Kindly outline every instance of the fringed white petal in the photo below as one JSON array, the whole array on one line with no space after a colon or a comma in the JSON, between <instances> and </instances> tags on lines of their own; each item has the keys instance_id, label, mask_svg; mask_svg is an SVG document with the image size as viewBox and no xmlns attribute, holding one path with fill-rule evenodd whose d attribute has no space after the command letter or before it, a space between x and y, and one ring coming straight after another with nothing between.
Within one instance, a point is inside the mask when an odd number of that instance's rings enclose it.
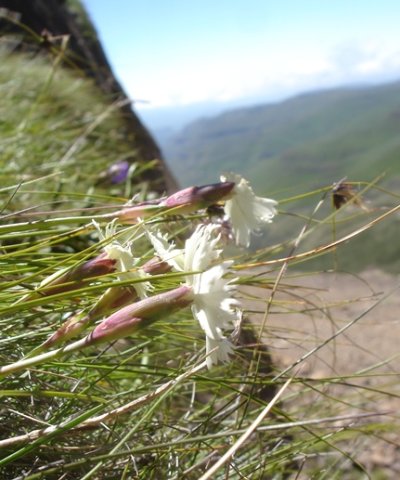
<instances>
[{"instance_id":1,"label":"fringed white petal","mask_svg":"<svg viewBox=\"0 0 400 480\"><path fill-rule=\"evenodd\" d=\"M154 233L146 229L147 236L152 244L156 253L162 260L166 262L174 269L178 271L184 271L184 250L176 248L174 243L169 243L168 239L166 235L162 235L159 231L154 232Z\"/></svg>"},{"instance_id":2,"label":"fringed white petal","mask_svg":"<svg viewBox=\"0 0 400 480\"><path fill-rule=\"evenodd\" d=\"M221 335L221 338L217 340L211 339L213 338L206 337L206 352L207 356L206 360L208 369L211 369L213 365L220 363L218 362L226 363L230 361L230 355L234 354L233 346L229 340Z\"/></svg>"},{"instance_id":3,"label":"fringed white petal","mask_svg":"<svg viewBox=\"0 0 400 480\"><path fill-rule=\"evenodd\" d=\"M106 244L103 248L107 255L111 259L116 260L116 267L118 279L122 281L130 279L135 280L142 280L150 277L141 269L136 267L138 259L133 256L132 249L133 240L130 236L124 243L113 237L115 237L117 227L115 220L106 225L104 234L98 223L93 220L91 220L98 232L100 240L103 241L110 239L110 243ZM140 281L132 284L138 295L142 299L147 297L149 291L155 290L149 281ZM134 237L139 238L140 234Z\"/></svg>"},{"instance_id":4,"label":"fringed white petal","mask_svg":"<svg viewBox=\"0 0 400 480\"><path fill-rule=\"evenodd\" d=\"M232 197L226 201L224 210L231 223L236 243L246 247L250 246L251 233L257 232L263 224L270 223L277 212L275 208L277 202L271 199L259 197L255 195L249 183L239 175L233 174L221 175L221 181L230 181L235 183Z\"/></svg>"}]
</instances>

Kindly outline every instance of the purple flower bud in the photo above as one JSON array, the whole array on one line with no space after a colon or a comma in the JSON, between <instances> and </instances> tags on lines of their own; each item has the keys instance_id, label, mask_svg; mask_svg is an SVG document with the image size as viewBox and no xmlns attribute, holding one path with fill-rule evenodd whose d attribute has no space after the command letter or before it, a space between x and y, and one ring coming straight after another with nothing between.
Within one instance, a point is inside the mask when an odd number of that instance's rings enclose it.
<instances>
[{"instance_id":1,"label":"purple flower bud","mask_svg":"<svg viewBox=\"0 0 400 480\"><path fill-rule=\"evenodd\" d=\"M219 201L229 196L235 186L235 182L224 182L202 186L192 186L177 192L168 197L159 204L169 208L182 207L186 207L183 211L188 212L206 207ZM181 214L182 209L178 210Z\"/></svg>"},{"instance_id":2,"label":"purple flower bud","mask_svg":"<svg viewBox=\"0 0 400 480\"><path fill-rule=\"evenodd\" d=\"M153 257L152 259L145 263L142 267L143 271L146 273L153 275L163 274L169 272L171 269L171 267L167 262L163 261L158 257Z\"/></svg>"},{"instance_id":3,"label":"purple flower bud","mask_svg":"<svg viewBox=\"0 0 400 480\"><path fill-rule=\"evenodd\" d=\"M111 165L107 170L100 175L98 181L95 183L98 185L111 185L120 183L126 180L130 167L130 163L126 160L119 160Z\"/></svg>"},{"instance_id":4,"label":"purple flower bud","mask_svg":"<svg viewBox=\"0 0 400 480\"><path fill-rule=\"evenodd\" d=\"M69 317L43 344L44 349L57 345L77 336L84 330L95 322L99 318L134 301L138 298L137 294L134 288L117 286L108 289L100 298L89 312L85 315L82 311Z\"/></svg>"},{"instance_id":5,"label":"purple flower bud","mask_svg":"<svg viewBox=\"0 0 400 480\"><path fill-rule=\"evenodd\" d=\"M123 182L127 177L129 171L130 165L128 161L126 160L122 160L117 162L110 166L108 170L108 174L110 178L110 182L113 184L117 184Z\"/></svg>"},{"instance_id":6,"label":"purple flower bud","mask_svg":"<svg viewBox=\"0 0 400 480\"><path fill-rule=\"evenodd\" d=\"M133 304L120 309L102 322L86 337L88 345L119 339L131 334L138 329L146 326L192 303L193 299L192 289L186 286L182 286L173 290L150 297Z\"/></svg>"},{"instance_id":7,"label":"purple flower bud","mask_svg":"<svg viewBox=\"0 0 400 480\"><path fill-rule=\"evenodd\" d=\"M203 186L192 186L179 191L163 199L159 199L155 205L153 202L149 204L145 202L136 206L128 207L116 212L104 216L104 218L118 218L121 222L128 223L135 223L138 218L144 218L176 208L175 214L180 214L192 212L209 206L220 201L220 200L229 198L236 183L227 181Z\"/></svg>"},{"instance_id":8,"label":"purple flower bud","mask_svg":"<svg viewBox=\"0 0 400 480\"><path fill-rule=\"evenodd\" d=\"M106 253L102 253L93 259L89 260L67 272L67 276L69 281L74 280L83 280L88 278L95 277L108 274L113 272L117 269L115 268L116 260L114 259L108 258Z\"/></svg>"},{"instance_id":9,"label":"purple flower bud","mask_svg":"<svg viewBox=\"0 0 400 480\"><path fill-rule=\"evenodd\" d=\"M80 312L69 317L42 345L44 350L64 342L78 335L97 320L113 311L137 300L138 296L135 289L131 287L116 286L110 288L103 294L92 308L86 314ZM142 268L145 272L151 274L161 274L171 270L171 268L168 263L164 262L157 256L145 263Z\"/></svg>"},{"instance_id":10,"label":"purple flower bud","mask_svg":"<svg viewBox=\"0 0 400 480\"><path fill-rule=\"evenodd\" d=\"M103 253L95 258L85 262L69 270L64 271L64 273L52 275L43 282L40 287L40 295L45 296L52 295L77 289L83 286L87 280L91 278L108 274L115 271L116 260L108 258L105 253Z\"/></svg>"}]
</instances>

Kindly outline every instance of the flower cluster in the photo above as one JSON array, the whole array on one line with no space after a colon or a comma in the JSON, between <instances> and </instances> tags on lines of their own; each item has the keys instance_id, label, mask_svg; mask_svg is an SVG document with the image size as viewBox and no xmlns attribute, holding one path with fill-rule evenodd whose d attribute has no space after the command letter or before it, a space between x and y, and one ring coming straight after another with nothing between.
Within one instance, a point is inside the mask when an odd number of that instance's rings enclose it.
<instances>
[{"instance_id":1,"label":"flower cluster","mask_svg":"<svg viewBox=\"0 0 400 480\"><path fill-rule=\"evenodd\" d=\"M184 284L191 288L193 299L191 308L194 316L198 321L206 336L206 342L207 362L209 367L221 361L227 361L232 349L231 344L223 334L223 330L231 325L237 318L237 312L235 308L240 303L229 295L235 290L233 283L225 278L232 261L224 261L214 264L221 258L222 250L218 249L219 236L215 236L216 227L212 225L198 225L191 237L186 240L184 250L176 249L174 244L169 244L166 238L159 233L153 234L149 232L148 234L158 256L168 263L177 271L186 272Z\"/></svg>"},{"instance_id":2,"label":"flower cluster","mask_svg":"<svg viewBox=\"0 0 400 480\"><path fill-rule=\"evenodd\" d=\"M198 322L206 337L206 359L209 368L218 363L228 361L234 349L226 333L239 318L240 303L237 298L236 282L231 272L233 261L224 259L223 244L221 240L220 223L199 223L180 249L148 220L158 216L179 215L206 209L208 213L218 211L224 223L231 226L232 236L239 246L249 247L252 232L257 233L265 223L269 223L276 214L276 201L269 199L257 197L246 180L235 174L222 175L220 183L184 189L168 197L151 202L126 207L116 212L104 216L104 220L113 219L103 230L95 220L93 225L98 234L102 251L97 257L71 270L65 270L48 278L39 288L49 295L68 289L78 288L91 280L96 281L100 276L112 273L121 283L108 289L88 312L79 312L72 316L43 344L43 349L64 342L77 335L96 321L103 318L84 339L84 345L90 345L121 338L177 310L190 306L193 316ZM155 294L151 275L164 273L170 270L182 273L180 284L166 292ZM155 256L145 263L133 253L139 240L151 246ZM135 224L126 228L120 229L119 224ZM211 209L215 204L219 209Z\"/></svg>"}]
</instances>

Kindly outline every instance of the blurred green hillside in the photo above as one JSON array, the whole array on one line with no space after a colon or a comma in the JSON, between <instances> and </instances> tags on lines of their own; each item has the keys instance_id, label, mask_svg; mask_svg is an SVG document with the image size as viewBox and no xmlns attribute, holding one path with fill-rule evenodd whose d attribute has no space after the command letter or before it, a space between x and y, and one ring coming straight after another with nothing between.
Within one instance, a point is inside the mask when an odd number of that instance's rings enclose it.
<instances>
[{"instance_id":1,"label":"blurred green hillside","mask_svg":"<svg viewBox=\"0 0 400 480\"><path fill-rule=\"evenodd\" d=\"M374 219L399 201L400 172L400 82L380 86L357 88L343 88L300 95L280 103L235 110L212 118L198 120L162 146L169 163L182 185L216 182L220 171L234 171L242 174L252 182L257 194L279 199L281 214L262 236L254 239L253 248L290 239L287 252L304 224L308 222L313 234L303 240L297 251L306 250L331 241ZM400 225L398 217L393 217L338 250L317 260L312 264L317 268L337 268L347 270L360 270L371 266L398 273L400 267L400 248L398 237ZM330 199L329 187L345 177L354 184L355 192L362 192L368 211L352 206L334 213ZM293 201L289 198L313 191L318 193ZM367 187L368 183L383 175L377 185ZM314 207L324 198L322 206L313 214ZM330 221L322 220L328 216Z\"/></svg>"},{"instance_id":2,"label":"blurred green hillside","mask_svg":"<svg viewBox=\"0 0 400 480\"><path fill-rule=\"evenodd\" d=\"M28 182L39 177L50 175L40 186L45 190L55 189L61 196L64 189L70 192L84 192L95 184L99 174L114 160L135 155L132 144L124 138L123 121L119 118L117 107L113 108L89 80L77 77L67 70L55 67L45 58L38 56L31 58L26 55L1 53L0 60L0 86L2 93L2 100L0 105L1 177L3 186L12 185L19 182ZM29 188L21 185L23 191Z\"/></svg>"},{"instance_id":3,"label":"blurred green hillside","mask_svg":"<svg viewBox=\"0 0 400 480\"><path fill-rule=\"evenodd\" d=\"M5 186L41 176L56 173L46 185L48 190L54 187L60 192L70 188L77 193L95 185L102 174L116 162L124 161L130 165L135 178L127 185L114 189L116 193L129 195L144 188L160 193L175 189L175 183L165 166L158 146L132 109L132 105L112 71L94 28L79 0L0 0L0 87L1 91L0 118L0 162L2 179Z\"/></svg>"},{"instance_id":4,"label":"blurred green hillside","mask_svg":"<svg viewBox=\"0 0 400 480\"><path fill-rule=\"evenodd\" d=\"M385 171L391 176L400 176L400 82L366 88L347 88L303 94L280 103L239 109L215 117L200 120L190 125L163 145L168 161L181 183L185 185L215 181L219 171L237 171L250 179L257 189L265 194L289 188L290 194L307 191L338 180L345 176L364 180L371 179Z\"/></svg>"},{"instance_id":5,"label":"blurred green hillside","mask_svg":"<svg viewBox=\"0 0 400 480\"><path fill-rule=\"evenodd\" d=\"M3 220L14 221L19 217L26 219L30 212L74 208L85 206L104 206L106 195L119 204L136 193L143 198L150 192L162 193L174 189L174 181L164 165L159 148L131 108L131 104L112 72L95 31L79 1L50 0L46 1L0 0L0 94L0 177L2 185L0 191ZM119 182L110 181L109 167L122 162L130 166L129 174ZM92 200L81 203L86 197Z\"/></svg>"}]
</instances>

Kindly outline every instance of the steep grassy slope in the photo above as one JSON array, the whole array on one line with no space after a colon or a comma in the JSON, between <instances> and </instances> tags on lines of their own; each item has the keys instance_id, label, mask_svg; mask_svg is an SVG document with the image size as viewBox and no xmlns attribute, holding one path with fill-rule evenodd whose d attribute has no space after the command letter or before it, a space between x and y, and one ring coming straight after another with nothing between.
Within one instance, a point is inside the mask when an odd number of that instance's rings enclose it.
<instances>
[{"instance_id":1,"label":"steep grassy slope","mask_svg":"<svg viewBox=\"0 0 400 480\"><path fill-rule=\"evenodd\" d=\"M106 191L100 187L95 190L95 185L101 173L117 160L126 159L138 164L135 175L139 175L149 164L138 165L140 160L135 149L134 133L127 135L124 123L117 104L112 104L94 85L92 81L78 76L50 62L45 57L0 52L0 90L2 99L0 105L0 178L3 186L0 196L4 204L2 213L9 213L27 205L38 205L49 200L49 192L53 192L52 201L57 199L58 207L69 208L74 206L72 194L77 198L88 193L102 194ZM117 195L130 195L141 190L145 186L135 177L133 186L125 184L106 190ZM42 177L44 179L31 184L26 182ZM15 188L12 205L8 199Z\"/></svg>"},{"instance_id":2,"label":"steep grassy slope","mask_svg":"<svg viewBox=\"0 0 400 480\"><path fill-rule=\"evenodd\" d=\"M400 162L398 154L400 150L400 82L376 87L340 89L301 95L281 103L231 111L217 117L201 120L190 125L177 136L163 146L168 159L180 181L185 184L213 181L220 170L234 170L246 175L263 191L287 189L302 191L333 182L346 175L367 179L385 171L400 175Z\"/></svg>"},{"instance_id":3,"label":"steep grassy slope","mask_svg":"<svg viewBox=\"0 0 400 480\"><path fill-rule=\"evenodd\" d=\"M57 66L58 73L54 80L49 96L54 95L54 84L60 84L61 88L60 96L64 96L62 85L64 76L66 82L73 77L77 79L92 79L87 89L91 91L87 96L93 102L95 95L103 94L100 103L109 105L114 102L114 118L118 116L118 128L123 143L130 144L132 153L126 160L130 162L138 162L142 165L147 161L157 160L151 169L145 169L140 180L150 183L153 189L162 194L167 190L174 191L176 186L174 180L166 169L158 146L132 109L130 101L112 71L96 32L80 0L0 0L0 28L2 53L25 53L27 66L23 70L25 77L30 75L29 66L33 64L37 72L36 59L46 61ZM82 117L85 118L85 109L89 102L84 97L81 102L78 94L77 99L82 107ZM15 73L15 67L11 67L9 72L14 74L13 91L20 80ZM45 71L39 88L46 89L45 81L49 78ZM2 75L7 79L8 64L0 67L3 71ZM29 85L25 85L25 91L29 90ZM70 102L67 97L64 106ZM75 100L71 94L70 101ZM33 89L38 85L36 80ZM93 110L89 105L89 112ZM37 75L32 70L32 75ZM7 88L11 82L7 82Z\"/></svg>"}]
</instances>

